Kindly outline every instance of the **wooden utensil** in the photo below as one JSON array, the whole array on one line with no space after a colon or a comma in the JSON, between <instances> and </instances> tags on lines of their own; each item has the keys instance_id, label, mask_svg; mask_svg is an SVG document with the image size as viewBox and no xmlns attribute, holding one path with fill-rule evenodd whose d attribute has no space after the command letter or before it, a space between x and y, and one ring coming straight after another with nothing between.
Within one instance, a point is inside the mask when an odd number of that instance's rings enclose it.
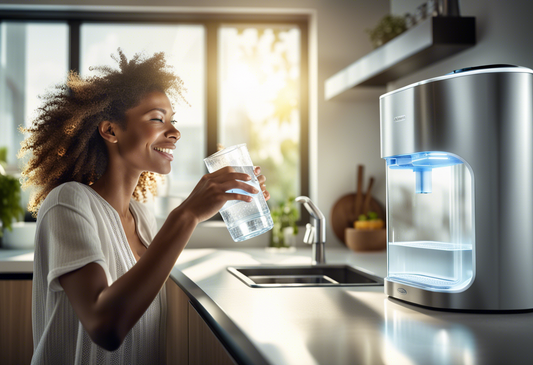
<instances>
[{"instance_id":1,"label":"wooden utensil","mask_svg":"<svg viewBox=\"0 0 533 365\"><path fill-rule=\"evenodd\" d=\"M374 183L374 179L375 178L371 177L369 183L364 200L363 209L361 213L359 214L368 214L370 206L370 203L372 196L371 197L372 192L372 188Z\"/></svg>"},{"instance_id":2,"label":"wooden utensil","mask_svg":"<svg viewBox=\"0 0 533 365\"><path fill-rule=\"evenodd\" d=\"M363 191L364 169L364 165L358 165L357 180L357 186L355 199L354 214L355 215L354 220L356 220L360 213L361 207L362 209L363 197Z\"/></svg>"},{"instance_id":3,"label":"wooden utensil","mask_svg":"<svg viewBox=\"0 0 533 365\"><path fill-rule=\"evenodd\" d=\"M373 211L377 213L378 217L384 220L384 212L385 210L381 203L374 199L371 194L374 181L372 176L370 180L366 195L363 195L364 165L358 165L357 174L357 191L343 196L333 205L331 212L330 224L337 238L341 241L346 244L345 237L345 228L353 228L354 222L358 219L358 215L369 211Z\"/></svg>"},{"instance_id":4,"label":"wooden utensil","mask_svg":"<svg viewBox=\"0 0 533 365\"><path fill-rule=\"evenodd\" d=\"M345 229L348 227L353 227L355 219L352 218L355 211L355 207L356 193L350 193L339 198L332 207L330 219L332 229L335 235L341 242L346 243L345 238ZM368 209L377 213L378 217L385 220L384 215L385 210L382 204L371 196L370 201L368 205Z\"/></svg>"}]
</instances>

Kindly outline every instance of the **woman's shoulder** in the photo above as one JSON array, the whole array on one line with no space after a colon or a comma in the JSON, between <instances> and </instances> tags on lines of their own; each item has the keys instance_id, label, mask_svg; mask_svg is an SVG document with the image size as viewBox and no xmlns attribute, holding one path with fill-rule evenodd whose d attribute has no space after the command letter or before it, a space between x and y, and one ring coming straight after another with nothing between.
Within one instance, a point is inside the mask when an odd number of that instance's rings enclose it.
<instances>
[{"instance_id":1,"label":"woman's shoulder","mask_svg":"<svg viewBox=\"0 0 533 365\"><path fill-rule=\"evenodd\" d=\"M78 182L71 181L62 184L52 189L45 199L40 209L43 213L55 206L60 205L76 208L81 208L90 204L90 195L87 189L91 189L88 186Z\"/></svg>"}]
</instances>

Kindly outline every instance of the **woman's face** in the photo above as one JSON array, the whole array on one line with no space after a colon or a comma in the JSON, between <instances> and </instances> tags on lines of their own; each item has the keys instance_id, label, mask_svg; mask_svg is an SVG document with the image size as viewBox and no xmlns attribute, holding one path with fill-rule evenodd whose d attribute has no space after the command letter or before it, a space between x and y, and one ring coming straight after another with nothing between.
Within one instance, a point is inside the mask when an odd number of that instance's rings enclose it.
<instances>
[{"instance_id":1,"label":"woman's face","mask_svg":"<svg viewBox=\"0 0 533 365\"><path fill-rule=\"evenodd\" d=\"M126 111L126 127L124 131L120 128L115 132L117 139L118 151L125 164L138 172L148 171L167 175L171 169L171 163L176 142L180 139L180 133L173 125L173 114L171 103L164 92L154 91L143 97L138 105Z\"/></svg>"}]
</instances>

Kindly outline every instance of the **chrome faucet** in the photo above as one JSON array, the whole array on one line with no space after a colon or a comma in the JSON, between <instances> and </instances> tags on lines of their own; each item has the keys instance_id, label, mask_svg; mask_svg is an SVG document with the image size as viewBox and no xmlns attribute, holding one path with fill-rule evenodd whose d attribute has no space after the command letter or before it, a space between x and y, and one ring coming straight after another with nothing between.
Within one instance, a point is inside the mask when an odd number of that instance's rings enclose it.
<instances>
[{"instance_id":1,"label":"chrome faucet","mask_svg":"<svg viewBox=\"0 0 533 365\"><path fill-rule=\"evenodd\" d=\"M312 265L321 264L325 264L326 219L323 214L309 198L305 196L299 196L294 201L302 203L313 219L313 226L309 222L306 226L306 231L304 237L304 242L308 244L312 244L312 255Z\"/></svg>"}]
</instances>

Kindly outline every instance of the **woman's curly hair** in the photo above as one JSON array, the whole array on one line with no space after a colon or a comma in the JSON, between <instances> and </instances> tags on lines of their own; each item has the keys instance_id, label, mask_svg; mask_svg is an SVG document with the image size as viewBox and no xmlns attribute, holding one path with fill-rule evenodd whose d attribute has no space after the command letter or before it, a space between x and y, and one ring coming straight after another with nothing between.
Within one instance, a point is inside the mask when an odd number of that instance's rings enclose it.
<instances>
[{"instance_id":1,"label":"woman's curly hair","mask_svg":"<svg viewBox=\"0 0 533 365\"><path fill-rule=\"evenodd\" d=\"M99 75L84 78L74 72L69 73L66 83L57 85L41 97L43 104L37 111L37 115L30 128L20 128L21 132L30 134L21 144L22 148L19 153L19 158L23 157L27 152L31 152L31 157L22 171L23 188L32 186L36 187L30 199L28 210L36 214L41 204L51 190L65 182L74 181L89 185L97 181L105 171L108 163L108 152L105 144L97 129L99 123L106 120L114 122L125 128L125 112L136 106L145 95L156 90L166 93L172 99L183 99L183 81L173 73L172 67L166 64L163 52L155 53L151 58L137 53L129 62L119 47L117 56L111 55L118 64L120 69L114 69L108 66L91 67L90 70L98 71ZM134 200L146 201L149 196L156 194L158 175L151 172L142 172L133 195Z\"/></svg>"}]
</instances>

